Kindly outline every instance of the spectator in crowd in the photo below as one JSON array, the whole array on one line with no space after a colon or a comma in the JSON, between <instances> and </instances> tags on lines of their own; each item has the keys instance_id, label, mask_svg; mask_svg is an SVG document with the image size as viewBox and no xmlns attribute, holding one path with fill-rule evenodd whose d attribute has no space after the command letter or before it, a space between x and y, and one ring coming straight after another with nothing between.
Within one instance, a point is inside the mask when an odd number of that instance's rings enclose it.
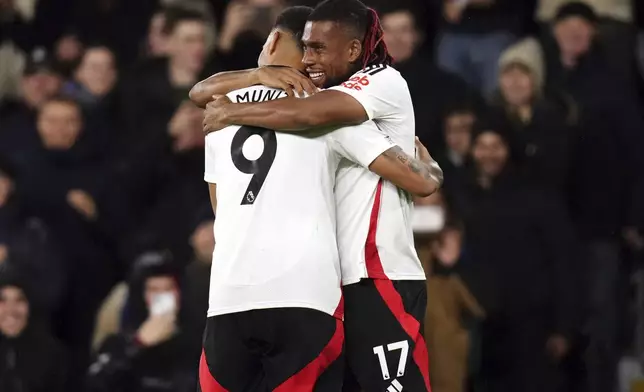
<instances>
[{"instance_id":1,"label":"spectator in crowd","mask_svg":"<svg viewBox=\"0 0 644 392\"><path fill-rule=\"evenodd\" d=\"M205 60L205 36L206 26L203 18L199 13L178 9L168 9L165 16L166 21L163 32L168 38L168 57L150 60L139 66L125 81L124 89L125 95L123 102L129 141L128 145L135 149L136 154L143 152L159 153L168 147L170 141L165 132L172 115L186 98L190 89L197 81Z\"/></svg>"},{"instance_id":2,"label":"spectator in crowd","mask_svg":"<svg viewBox=\"0 0 644 392\"><path fill-rule=\"evenodd\" d=\"M133 392L164 391L181 392L193 390L196 382L196 365L199 353L199 339L194 336L189 336L182 327L181 289L174 268L163 261L155 258L150 258L147 264L139 265L139 270L135 270L129 284L128 297L121 331L107 339L89 369L87 384L87 391Z\"/></svg>"},{"instance_id":3,"label":"spectator in crowd","mask_svg":"<svg viewBox=\"0 0 644 392\"><path fill-rule=\"evenodd\" d=\"M63 88L63 93L72 98L88 109L91 109L99 105L113 90L117 81L117 75L116 63L113 52L108 48L104 46L89 46L85 50L78 66L74 72L73 79L67 82Z\"/></svg>"},{"instance_id":4,"label":"spectator in crowd","mask_svg":"<svg viewBox=\"0 0 644 392\"><path fill-rule=\"evenodd\" d=\"M42 105L38 114L39 147L31 153L26 154L19 167L21 198L30 211L49 225L65 252L69 265L70 277L69 294L63 310L61 337L72 349L72 368L75 374L86 365L95 310L113 283L116 267L110 245L118 231L115 222L120 216L121 210L113 207L118 199L119 193L110 188L109 174L99 146L94 145L93 131L84 126L80 106L74 101L64 98L54 98Z\"/></svg>"},{"instance_id":5,"label":"spectator in crowd","mask_svg":"<svg viewBox=\"0 0 644 392\"><path fill-rule=\"evenodd\" d=\"M553 89L559 89L574 98L580 109L579 127L581 132L574 145L570 199L571 212L586 251L588 287L587 304L589 315L587 330L590 339L587 360L589 378L587 387L589 392L610 390L615 383L615 369L618 356L616 340L618 318L617 311L620 262L620 242L623 236L630 244L629 239L642 237L641 221L644 199L644 174L640 168L644 167L642 110L632 87L612 71L595 40L598 17L588 5L578 2L565 4L557 11L550 36L545 37L543 45L547 67L547 83ZM603 178L601 189L597 187L597 178ZM602 165L595 164L601 155Z\"/></svg>"},{"instance_id":6,"label":"spectator in crowd","mask_svg":"<svg viewBox=\"0 0 644 392\"><path fill-rule=\"evenodd\" d=\"M634 82L637 76L634 67L634 48L636 44L636 28L634 24L634 6L638 1L626 0L582 0L581 2L593 9L599 17L597 26L598 32L597 37L609 63L614 72L623 76L629 82ZM538 0L536 19L546 27L555 17L558 9L571 0Z\"/></svg>"},{"instance_id":7,"label":"spectator in crowd","mask_svg":"<svg viewBox=\"0 0 644 392\"><path fill-rule=\"evenodd\" d=\"M218 37L217 48L219 53L227 58L227 66L231 69L242 69L253 68L257 66L257 55L261 50L266 37L270 31L280 11L283 2L279 0L233 0L228 3L222 27Z\"/></svg>"},{"instance_id":8,"label":"spectator in crowd","mask_svg":"<svg viewBox=\"0 0 644 392\"><path fill-rule=\"evenodd\" d=\"M473 261L468 268L468 275L478 277L470 286L485 309L488 316L482 330L482 382L495 392L536 391L557 391L561 384L563 375L557 364L568 355L571 336L576 327L576 303L574 232L560 199L543 190L536 189L525 183L513 167L510 160L512 153L507 130L491 121L477 123L472 152L474 168L467 192L454 196L455 208L464 219L467 236L465 247Z\"/></svg>"},{"instance_id":9,"label":"spectator in crowd","mask_svg":"<svg viewBox=\"0 0 644 392\"><path fill-rule=\"evenodd\" d=\"M165 16L165 11L161 9L155 12L150 20L148 29L146 42L144 52L144 56L153 58L156 57L163 57L167 55L167 47L168 43L167 37L163 32L166 21Z\"/></svg>"},{"instance_id":10,"label":"spectator in crowd","mask_svg":"<svg viewBox=\"0 0 644 392\"><path fill-rule=\"evenodd\" d=\"M127 67L135 63L140 53L140 46L144 39L147 29L149 19L158 4L158 0L138 0L134 2L126 0L105 0L103 1L76 1L71 8L71 24L85 43L95 43L99 42L115 50L116 57L119 61L121 66Z\"/></svg>"},{"instance_id":11,"label":"spectator in crowd","mask_svg":"<svg viewBox=\"0 0 644 392\"><path fill-rule=\"evenodd\" d=\"M468 170L472 140L473 126L477 118L475 111L469 106L456 106L447 110L443 125L444 140L445 148L441 153L437 154L436 158L445 174L445 189L456 191L464 183Z\"/></svg>"},{"instance_id":12,"label":"spectator in crowd","mask_svg":"<svg viewBox=\"0 0 644 392\"><path fill-rule=\"evenodd\" d=\"M5 162L0 157L0 265L8 265L13 268L17 268L29 277L31 284L39 289L34 293L32 300L41 310L44 316L50 316L54 314L60 309L67 287L67 267L64 262L61 252L47 226L41 219L31 216L24 206L17 188L14 171L9 163Z\"/></svg>"},{"instance_id":13,"label":"spectator in crowd","mask_svg":"<svg viewBox=\"0 0 644 392\"><path fill-rule=\"evenodd\" d=\"M467 84L461 77L441 69L431 60L431 56L426 56L420 50L424 37L419 28L414 9L401 4L391 4L382 8L381 17L384 33L384 38L388 48L395 61L394 65L407 81L414 104L416 123L416 133L423 143L435 151L439 147L441 118L446 112L449 107L468 102L477 107L482 106L482 100L478 92Z\"/></svg>"},{"instance_id":14,"label":"spectator in crowd","mask_svg":"<svg viewBox=\"0 0 644 392\"><path fill-rule=\"evenodd\" d=\"M485 316L485 312L459 275L457 269L461 259L467 257L462 249L463 239L463 229L457 224L449 223L432 242L431 247L432 255L429 264L425 264L425 269L428 276L427 284L428 290L428 303L425 321L425 335L429 354L432 359L430 363L430 373L432 377L432 391L439 392L464 392L468 371L468 357L470 353L470 336L464 322L464 317L481 319Z\"/></svg>"},{"instance_id":15,"label":"spectator in crowd","mask_svg":"<svg viewBox=\"0 0 644 392\"><path fill-rule=\"evenodd\" d=\"M200 212L196 227L190 239L190 241L193 251L193 261L186 267L186 283L187 315L189 318L191 328L195 334L200 335L205 328L206 316L208 308L208 297L210 282L210 272L215 244L213 228L214 222L211 211L204 205L204 211Z\"/></svg>"},{"instance_id":16,"label":"spectator in crowd","mask_svg":"<svg viewBox=\"0 0 644 392\"><path fill-rule=\"evenodd\" d=\"M502 51L508 46L523 32L524 2L515 0L471 0L467 1L453 0L442 0L444 23L440 33L437 51L437 60L439 65L445 69L454 72L481 91L486 97L490 97L496 89L497 72L497 60Z\"/></svg>"},{"instance_id":17,"label":"spectator in crowd","mask_svg":"<svg viewBox=\"0 0 644 392\"><path fill-rule=\"evenodd\" d=\"M133 256L147 249L160 247L169 249L176 260L187 261L192 253L188 241L193 230L193 217L208 200L207 189L204 185L202 177L194 174L203 172L204 144L202 121L202 111L187 101L179 107L166 128L170 145L167 151L146 162L137 161L136 167L131 173L126 185L130 199L131 218L134 224L122 245L123 259L132 260Z\"/></svg>"},{"instance_id":18,"label":"spectator in crowd","mask_svg":"<svg viewBox=\"0 0 644 392\"><path fill-rule=\"evenodd\" d=\"M58 68L65 78L71 77L76 64L81 60L84 50L84 45L80 40L78 34L75 32L68 32L56 41L53 53Z\"/></svg>"},{"instance_id":19,"label":"spectator in crowd","mask_svg":"<svg viewBox=\"0 0 644 392\"><path fill-rule=\"evenodd\" d=\"M495 103L500 114L507 117L513 128L513 134L521 151L517 157L526 177L537 184L552 188L564 195L569 176L570 146L574 136L571 128L568 124L574 121L571 108L556 102L548 97L544 88L545 66L541 48L537 40L529 38L507 49L500 58L499 92Z\"/></svg>"},{"instance_id":20,"label":"spectator in crowd","mask_svg":"<svg viewBox=\"0 0 644 392\"><path fill-rule=\"evenodd\" d=\"M64 350L37 318L37 311L31 301L30 292L16 272L4 268L0 273L0 389L4 392L63 392L67 391L66 384L67 371L66 366L66 358Z\"/></svg>"},{"instance_id":21,"label":"spectator in crowd","mask_svg":"<svg viewBox=\"0 0 644 392\"><path fill-rule=\"evenodd\" d=\"M34 148L39 143L35 127L37 110L45 102L59 92L62 84L62 77L53 67L44 50L36 50L28 60L20 83L23 97L4 101L0 105L0 155L5 155L12 158L19 154Z\"/></svg>"}]
</instances>

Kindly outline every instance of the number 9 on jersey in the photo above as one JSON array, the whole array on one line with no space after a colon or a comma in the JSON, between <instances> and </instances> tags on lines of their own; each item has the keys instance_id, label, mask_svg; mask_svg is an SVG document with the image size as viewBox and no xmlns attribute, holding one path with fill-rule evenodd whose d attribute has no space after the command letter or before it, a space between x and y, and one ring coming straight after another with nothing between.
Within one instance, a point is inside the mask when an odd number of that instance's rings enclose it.
<instances>
[{"instance_id":1,"label":"number 9 on jersey","mask_svg":"<svg viewBox=\"0 0 644 392\"><path fill-rule=\"evenodd\" d=\"M242 126L236 133L231 144L231 155L233 163L238 170L244 173L253 175L245 192L241 201L241 205L252 205L256 200L273 163L275 159L277 147L277 139L274 131L263 128L247 126ZM263 150L260 156L254 160L250 160L245 157L243 153L243 148L246 141L254 135L257 135L261 137L264 143Z\"/></svg>"}]
</instances>

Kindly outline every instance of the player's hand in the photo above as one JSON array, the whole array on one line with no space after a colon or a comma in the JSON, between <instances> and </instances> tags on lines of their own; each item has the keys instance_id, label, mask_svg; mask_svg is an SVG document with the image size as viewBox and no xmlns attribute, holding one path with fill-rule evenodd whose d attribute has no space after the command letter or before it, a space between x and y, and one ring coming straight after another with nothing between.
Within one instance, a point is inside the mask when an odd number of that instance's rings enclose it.
<instances>
[{"instance_id":1,"label":"player's hand","mask_svg":"<svg viewBox=\"0 0 644 392\"><path fill-rule=\"evenodd\" d=\"M98 213L96 204L93 198L89 194L82 190L70 190L67 195L67 201L69 205L86 218L91 220L96 219Z\"/></svg>"},{"instance_id":2,"label":"player's hand","mask_svg":"<svg viewBox=\"0 0 644 392\"><path fill-rule=\"evenodd\" d=\"M417 159L423 162L424 163L429 164L434 161L426 147L421 143L418 137L416 137L415 140L416 155Z\"/></svg>"},{"instance_id":3,"label":"player's hand","mask_svg":"<svg viewBox=\"0 0 644 392\"><path fill-rule=\"evenodd\" d=\"M253 72L253 77L257 84L261 84L268 87L283 89L289 96L296 96L303 97L305 94L312 95L316 93L318 89L308 77L297 70L290 67L260 67Z\"/></svg>"},{"instance_id":4,"label":"player's hand","mask_svg":"<svg viewBox=\"0 0 644 392\"><path fill-rule=\"evenodd\" d=\"M176 316L175 312L171 312L155 316L151 316L142 324L137 333L137 338L144 346L149 347L155 346L169 340L177 330L176 320Z\"/></svg>"},{"instance_id":5,"label":"player's hand","mask_svg":"<svg viewBox=\"0 0 644 392\"><path fill-rule=\"evenodd\" d=\"M570 348L568 340L564 336L557 334L550 336L547 342L546 348L548 352L552 358L558 361L562 360L568 353Z\"/></svg>"},{"instance_id":6,"label":"player's hand","mask_svg":"<svg viewBox=\"0 0 644 392\"><path fill-rule=\"evenodd\" d=\"M225 122L225 106L233 103L225 96L218 96L214 101L209 103L204 111L203 128L204 133L208 134L212 132L218 131L230 125Z\"/></svg>"}]
</instances>

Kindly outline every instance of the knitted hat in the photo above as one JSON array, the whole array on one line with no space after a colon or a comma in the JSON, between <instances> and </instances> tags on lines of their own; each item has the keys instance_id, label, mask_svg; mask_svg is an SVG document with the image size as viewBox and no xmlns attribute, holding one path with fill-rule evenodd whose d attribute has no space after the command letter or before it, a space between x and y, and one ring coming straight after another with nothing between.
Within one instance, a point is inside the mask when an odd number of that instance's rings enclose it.
<instances>
[{"instance_id":1,"label":"knitted hat","mask_svg":"<svg viewBox=\"0 0 644 392\"><path fill-rule=\"evenodd\" d=\"M527 38L511 46L503 52L499 59L499 71L502 72L511 65L520 65L528 69L531 73L533 78L536 92L543 90L545 69L543 52L541 46L537 40L533 38Z\"/></svg>"},{"instance_id":2,"label":"knitted hat","mask_svg":"<svg viewBox=\"0 0 644 392\"><path fill-rule=\"evenodd\" d=\"M570 17L579 17L584 19L592 24L596 24L598 21L598 17L593 8L587 4L583 2L575 1L564 4L558 10L554 19L555 24Z\"/></svg>"}]
</instances>

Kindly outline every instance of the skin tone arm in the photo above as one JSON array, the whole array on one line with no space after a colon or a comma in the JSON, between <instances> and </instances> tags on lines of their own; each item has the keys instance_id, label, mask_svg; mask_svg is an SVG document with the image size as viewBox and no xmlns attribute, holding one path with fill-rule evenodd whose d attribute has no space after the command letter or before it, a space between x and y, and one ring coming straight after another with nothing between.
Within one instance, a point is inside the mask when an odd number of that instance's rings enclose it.
<instances>
[{"instance_id":1,"label":"skin tone arm","mask_svg":"<svg viewBox=\"0 0 644 392\"><path fill-rule=\"evenodd\" d=\"M436 192L442 184L443 180L443 174L442 170L429 154L426 148L416 139L416 146L418 154L418 159L410 156L403 151L400 147L395 146L386 151L373 161L369 168L373 172L403 189L417 196L426 197Z\"/></svg>"},{"instance_id":2,"label":"skin tone arm","mask_svg":"<svg viewBox=\"0 0 644 392\"><path fill-rule=\"evenodd\" d=\"M214 213L216 214L217 201L216 196L216 184L209 183L208 185L211 204L213 212Z\"/></svg>"},{"instance_id":3,"label":"skin tone arm","mask_svg":"<svg viewBox=\"0 0 644 392\"><path fill-rule=\"evenodd\" d=\"M304 96L304 94L312 95L318 90L310 79L305 75L290 67L262 67L251 69L218 73L196 84L191 90L189 94L191 101L200 108L205 108L207 104L214 100L213 96L224 95L232 91L260 84L265 86L284 90L290 96Z\"/></svg>"},{"instance_id":4,"label":"skin tone arm","mask_svg":"<svg viewBox=\"0 0 644 392\"><path fill-rule=\"evenodd\" d=\"M288 98L258 103L248 103L232 104L229 100L221 98L208 105L204 127L204 132L217 131L222 124L235 124L261 127L281 131L301 131L323 126L343 126L360 124L369 119L363 107L358 101L349 95L339 91L331 90L326 90L302 99Z\"/></svg>"}]
</instances>

